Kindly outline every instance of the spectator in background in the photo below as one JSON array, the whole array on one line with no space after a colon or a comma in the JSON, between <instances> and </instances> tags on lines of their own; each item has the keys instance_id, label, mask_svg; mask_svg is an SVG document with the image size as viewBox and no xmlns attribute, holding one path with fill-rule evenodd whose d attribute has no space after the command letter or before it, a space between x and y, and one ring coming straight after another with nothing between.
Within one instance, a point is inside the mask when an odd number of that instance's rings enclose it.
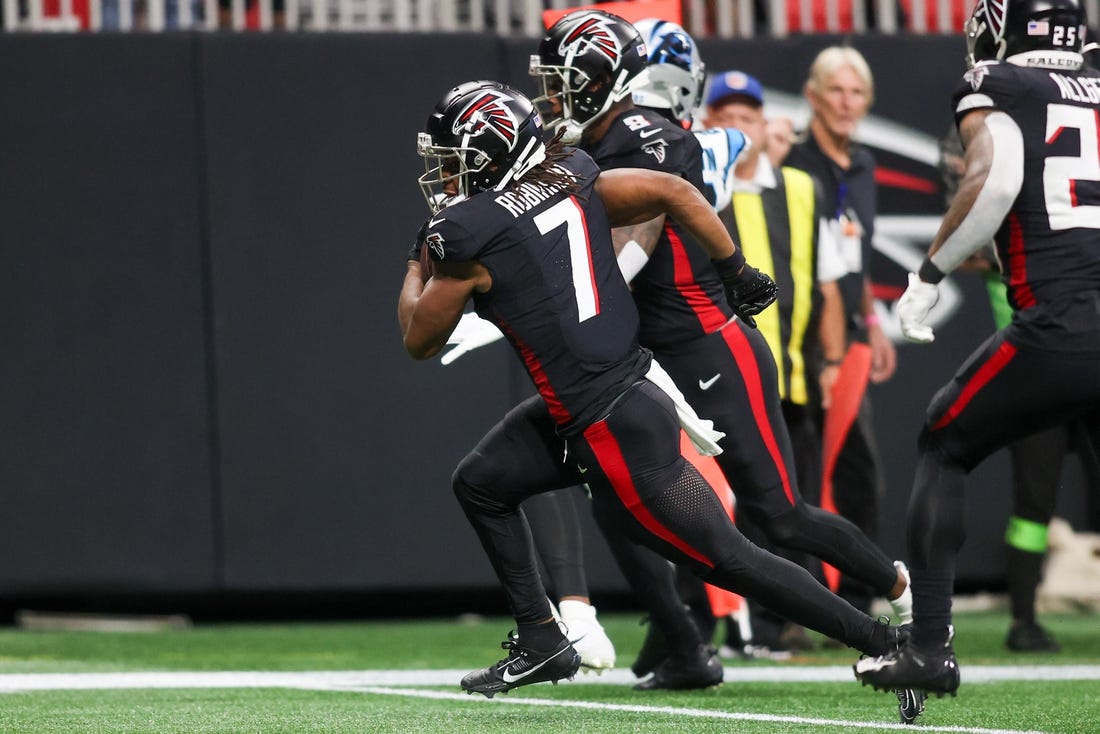
<instances>
[{"instance_id":1,"label":"spectator in background","mask_svg":"<svg viewBox=\"0 0 1100 734\"><path fill-rule=\"evenodd\" d=\"M769 147L774 143L783 154L789 130L780 124L769 127L764 115L763 87L757 79L737 70L712 77L703 125L742 129L753 145L737 159L731 203L720 214L733 235L779 285L778 307L757 317L758 330L765 338L777 364L780 405L793 450L793 469L799 483L806 487L818 482L821 446L815 420L820 402L827 407L846 346L844 311L837 281L848 272L833 235L819 182L802 170L771 165ZM742 495L742 485L732 485L746 511L738 513L738 525L749 538L768 549L774 543L789 551L808 552L836 563L862 543L873 552L874 560L856 566L862 579L891 577L891 583L877 582L875 592L892 600L901 622L908 621L908 596L905 587L904 571L891 566L890 561L849 522L815 508L794 534L780 531L785 518L759 514L753 494ZM808 645L799 628L782 629L785 620L749 600L752 635L749 653L769 655ZM920 701L902 697L902 719L912 721L920 712Z\"/></svg>"},{"instance_id":2,"label":"spectator in background","mask_svg":"<svg viewBox=\"0 0 1100 734\"><path fill-rule=\"evenodd\" d=\"M831 354L825 366L839 366L840 371L824 421L824 449L820 504L854 522L871 540L877 537L880 479L876 444L874 440L870 400L866 393L867 382L880 383L891 378L896 368L896 350L883 331L876 313L869 274L877 196L874 174L875 160L868 149L852 141L857 127L870 108L874 92L871 72L863 56L853 47L835 46L824 49L813 61L803 92L813 111L805 138L794 144L784 164L811 173L823 186L825 209L830 218L848 272L837 281L845 310L848 351L841 363ZM830 576L830 585L856 607L867 612L871 604L872 591L864 584L846 576L839 580Z\"/></svg>"}]
</instances>

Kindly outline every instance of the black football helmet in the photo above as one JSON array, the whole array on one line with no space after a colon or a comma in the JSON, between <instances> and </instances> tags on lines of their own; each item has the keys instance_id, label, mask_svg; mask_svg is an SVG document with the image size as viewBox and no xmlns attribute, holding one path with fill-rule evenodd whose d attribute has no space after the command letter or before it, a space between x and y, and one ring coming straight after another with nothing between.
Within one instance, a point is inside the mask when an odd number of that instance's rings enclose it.
<instances>
[{"instance_id":1,"label":"black football helmet","mask_svg":"<svg viewBox=\"0 0 1100 734\"><path fill-rule=\"evenodd\" d=\"M429 117L424 131L418 134L417 151L424 158L426 171L418 180L433 215L444 206L481 191L503 189L545 159L545 147L542 141L542 121L530 100L515 89L494 81L474 81L461 84L446 94Z\"/></svg>"},{"instance_id":2,"label":"black football helmet","mask_svg":"<svg viewBox=\"0 0 1100 734\"><path fill-rule=\"evenodd\" d=\"M546 114L549 128L565 127L564 140L568 143L578 143L583 131L618 101L630 95L634 89L646 81L646 49L636 29L628 22L613 14L597 10L578 10L565 15L549 29L539 46L539 53L531 56L529 72L541 80L543 94L534 101Z\"/></svg>"},{"instance_id":3,"label":"black football helmet","mask_svg":"<svg viewBox=\"0 0 1100 734\"><path fill-rule=\"evenodd\" d=\"M978 0L973 13L964 28L968 48L967 63L970 68L980 61L999 60L1028 51L1055 51L1080 53L1083 48L1086 18L1081 0Z\"/></svg>"}]
</instances>

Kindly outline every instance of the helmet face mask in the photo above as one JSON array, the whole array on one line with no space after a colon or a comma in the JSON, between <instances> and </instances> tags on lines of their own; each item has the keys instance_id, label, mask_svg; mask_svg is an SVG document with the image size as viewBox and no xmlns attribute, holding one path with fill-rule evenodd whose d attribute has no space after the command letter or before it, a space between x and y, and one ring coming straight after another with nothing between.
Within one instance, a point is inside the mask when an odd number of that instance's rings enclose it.
<instances>
[{"instance_id":1,"label":"helmet face mask","mask_svg":"<svg viewBox=\"0 0 1100 734\"><path fill-rule=\"evenodd\" d=\"M678 24L654 19L644 19L634 24L647 48L649 82L634 91L634 103L648 107L669 110L675 119L682 122L690 122L701 100L705 79L705 66L699 53L697 45L688 33Z\"/></svg>"},{"instance_id":2,"label":"helmet face mask","mask_svg":"<svg viewBox=\"0 0 1100 734\"><path fill-rule=\"evenodd\" d=\"M586 128L596 121L616 102L626 97L640 84L644 82L646 67L644 46L635 28L619 17L602 11L584 10L569 13L551 27L539 45L539 53L531 57L529 73L540 80L542 94L533 101L546 116L548 128L565 128L564 140L569 143L577 143Z\"/></svg>"},{"instance_id":3,"label":"helmet face mask","mask_svg":"<svg viewBox=\"0 0 1100 734\"><path fill-rule=\"evenodd\" d=\"M455 202L455 197L465 198L481 191L501 190L545 159L545 147L542 143L542 122L529 99L517 91L498 82L467 82L451 90L438 104L426 124L425 131L418 134L417 152L425 161L425 173L417 180L432 213Z\"/></svg>"},{"instance_id":4,"label":"helmet face mask","mask_svg":"<svg viewBox=\"0 0 1100 734\"><path fill-rule=\"evenodd\" d=\"M1084 45L1085 15L1080 0L978 0L972 15L964 27L967 44L967 67L971 68L981 61L1000 60L1031 52L1055 52L1062 54L1080 54Z\"/></svg>"},{"instance_id":5,"label":"helmet face mask","mask_svg":"<svg viewBox=\"0 0 1100 734\"><path fill-rule=\"evenodd\" d=\"M417 142L418 154L424 159L425 171L417 180L430 210L434 214L457 199L467 198L470 194L469 176L470 170L466 163L467 159L475 160L481 152L475 149L442 147L433 145L431 136L427 133L419 132ZM484 165L488 165L489 161L485 158Z\"/></svg>"}]
</instances>

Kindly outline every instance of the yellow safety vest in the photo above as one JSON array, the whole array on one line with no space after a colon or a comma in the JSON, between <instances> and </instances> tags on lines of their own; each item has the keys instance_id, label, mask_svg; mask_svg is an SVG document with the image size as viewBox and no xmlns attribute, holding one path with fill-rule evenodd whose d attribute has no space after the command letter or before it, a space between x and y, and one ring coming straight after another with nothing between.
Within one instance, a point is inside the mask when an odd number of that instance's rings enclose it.
<instances>
[{"instance_id":1,"label":"yellow safety vest","mask_svg":"<svg viewBox=\"0 0 1100 734\"><path fill-rule=\"evenodd\" d=\"M749 263L770 275L779 285L779 296L775 305L755 317L760 331L770 346L778 368L780 398L802 406L808 402L805 362L803 351L806 333L818 299L816 285L816 253L817 219L814 182L810 175L801 170L783 167L775 188L757 194L738 192L732 195L732 207L724 212L723 218Z\"/></svg>"}]
</instances>

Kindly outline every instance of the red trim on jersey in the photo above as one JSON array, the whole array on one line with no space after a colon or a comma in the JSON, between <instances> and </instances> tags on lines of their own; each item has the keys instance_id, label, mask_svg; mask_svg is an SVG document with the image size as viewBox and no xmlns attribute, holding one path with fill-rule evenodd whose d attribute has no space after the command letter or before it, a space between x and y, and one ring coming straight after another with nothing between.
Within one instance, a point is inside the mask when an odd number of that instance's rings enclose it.
<instances>
[{"instance_id":1,"label":"red trim on jersey","mask_svg":"<svg viewBox=\"0 0 1100 734\"><path fill-rule=\"evenodd\" d=\"M1056 141L1063 131L1065 129L1064 126L1060 126L1045 140L1046 144L1050 144Z\"/></svg>"},{"instance_id":2,"label":"red trim on jersey","mask_svg":"<svg viewBox=\"0 0 1100 734\"><path fill-rule=\"evenodd\" d=\"M609 479L614 490L625 507L647 530L692 558L710 567L714 567L714 563L666 527L656 518L641 500L618 442L612 434L605 421L600 421L586 428L583 435L591 448L604 474Z\"/></svg>"},{"instance_id":3,"label":"red trim on jersey","mask_svg":"<svg viewBox=\"0 0 1100 734\"><path fill-rule=\"evenodd\" d=\"M1025 244L1022 227L1016 212L1011 212L1008 218L1009 232L1008 264L1010 276L1008 286L1012 291L1015 304L1020 309L1025 309L1035 305L1036 301L1027 278L1026 255L1024 250Z\"/></svg>"},{"instance_id":4,"label":"red trim on jersey","mask_svg":"<svg viewBox=\"0 0 1100 734\"><path fill-rule=\"evenodd\" d=\"M939 430L951 423L965 408L978 392L996 376L1011 360L1018 350L1011 344L1004 341L988 360L979 368L965 385L956 399L939 420L932 426L932 430Z\"/></svg>"},{"instance_id":5,"label":"red trim on jersey","mask_svg":"<svg viewBox=\"0 0 1100 734\"><path fill-rule=\"evenodd\" d=\"M734 358L746 386L753 418L771 458L779 474L785 494L792 506L796 504L790 484L790 479L769 418L756 356L747 338L736 323L732 323L721 332Z\"/></svg>"},{"instance_id":6,"label":"red trim on jersey","mask_svg":"<svg viewBox=\"0 0 1100 734\"><path fill-rule=\"evenodd\" d=\"M1077 179L1070 179L1069 184L1071 204L1072 208L1078 206L1078 198L1076 190Z\"/></svg>"},{"instance_id":7,"label":"red trim on jersey","mask_svg":"<svg viewBox=\"0 0 1100 734\"><path fill-rule=\"evenodd\" d=\"M558 424L564 424L572 420L572 416L558 397L547 375L540 362L532 350L523 342L506 325L501 324L502 328L507 331L519 351L525 365L540 395L544 401L551 415Z\"/></svg>"},{"instance_id":8,"label":"red trim on jersey","mask_svg":"<svg viewBox=\"0 0 1100 734\"><path fill-rule=\"evenodd\" d=\"M593 261L589 233L585 213L583 208L577 200L576 196L570 196L569 199L576 208L579 214L584 234L585 247L588 260L588 268L590 276L592 290L594 298L595 314L599 315L601 311L601 305L594 265Z\"/></svg>"},{"instance_id":9,"label":"red trim on jersey","mask_svg":"<svg viewBox=\"0 0 1100 734\"><path fill-rule=\"evenodd\" d=\"M940 186L934 181L902 172L895 169L878 166L874 169L874 179L877 184L894 188L904 189L927 194L934 194L938 192Z\"/></svg>"},{"instance_id":10,"label":"red trim on jersey","mask_svg":"<svg viewBox=\"0 0 1100 734\"><path fill-rule=\"evenodd\" d=\"M683 242L673 228L671 222L666 220L664 230L672 249L674 269L674 282L682 297L695 313L706 334L719 330L730 318L723 314L719 306L705 292L695 277L688 254Z\"/></svg>"}]
</instances>

